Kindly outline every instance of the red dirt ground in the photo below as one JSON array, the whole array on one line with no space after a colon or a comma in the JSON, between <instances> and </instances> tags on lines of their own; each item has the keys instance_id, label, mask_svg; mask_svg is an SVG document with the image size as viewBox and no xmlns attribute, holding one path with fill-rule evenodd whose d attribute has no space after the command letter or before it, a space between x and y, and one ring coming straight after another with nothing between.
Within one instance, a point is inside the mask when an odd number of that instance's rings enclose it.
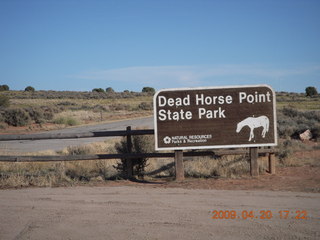
<instances>
[{"instance_id":1,"label":"red dirt ground","mask_svg":"<svg viewBox=\"0 0 320 240\"><path fill-rule=\"evenodd\" d=\"M182 182L173 181L173 179L162 179L139 181L128 181L124 180L116 181L109 181L101 183L89 183L95 186L136 186L158 188L174 188L197 189L235 190L261 190L282 191L305 192L320 192L320 167L303 166L301 167L291 167L277 168L277 171L275 175L271 175L267 173L258 177L248 177L236 179L218 179L210 178L206 179L200 178L187 178Z\"/></svg>"}]
</instances>

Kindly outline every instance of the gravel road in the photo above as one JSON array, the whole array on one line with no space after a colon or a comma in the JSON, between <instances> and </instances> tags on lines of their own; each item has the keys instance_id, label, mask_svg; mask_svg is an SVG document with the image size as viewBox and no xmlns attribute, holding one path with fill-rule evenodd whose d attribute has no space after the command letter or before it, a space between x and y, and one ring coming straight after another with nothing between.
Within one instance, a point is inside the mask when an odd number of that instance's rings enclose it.
<instances>
[{"instance_id":1,"label":"gravel road","mask_svg":"<svg viewBox=\"0 0 320 240\"><path fill-rule=\"evenodd\" d=\"M32 141L28 140L20 141L0 141L0 153L18 153L35 152L49 150L55 150L53 151L61 150L66 147L69 146L86 144L99 141L103 141L109 138L107 137L100 137L98 138L84 138L80 139L46 140L40 140ZM145 118L134 119L122 121L117 121L108 123L93 125L89 125L69 128L58 130L44 132L47 133L75 133L88 132L103 131L122 130L126 130L127 125L133 128L140 127L149 128L153 129L153 117Z\"/></svg>"},{"instance_id":2,"label":"gravel road","mask_svg":"<svg viewBox=\"0 0 320 240\"><path fill-rule=\"evenodd\" d=\"M126 186L83 187L63 188L34 188L15 190L0 190L0 239L132 239L229 239L320 239L320 204L320 194L313 193L235 190L237 191L169 188L156 187L148 185L140 187ZM230 211L234 210L240 218L232 219L212 219L214 210ZM306 210L308 219L295 219L296 211ZM260 211L270 211L274 215L269 219L260 219ZM253 211L254 218L241 219L244 211ZM281 219L279 211L288 211L290 215L285 219Z\"/></svg>"}]
</instances>

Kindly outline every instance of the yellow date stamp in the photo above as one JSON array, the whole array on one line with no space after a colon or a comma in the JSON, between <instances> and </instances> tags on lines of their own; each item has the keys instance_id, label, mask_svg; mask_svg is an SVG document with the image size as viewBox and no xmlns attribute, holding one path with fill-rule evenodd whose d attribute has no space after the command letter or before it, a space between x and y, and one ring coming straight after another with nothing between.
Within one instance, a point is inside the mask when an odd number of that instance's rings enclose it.
<instances>
[{"instance_id":1,"label":"yellow date stamp","mask_svg":"<svg viewBox=\"0 0 320 240\"><path fill-rule=\"evenodd\" d=\"M250 219L271 219L275 218L286 219L293 219L304 220L308 218L308 215L307 210L280 210L276 211L268 210L243 210L239 211L233 210L213 210L211 213L211 218L214 219L241 219L245 220Z\"/></svg>"}]
</instances>

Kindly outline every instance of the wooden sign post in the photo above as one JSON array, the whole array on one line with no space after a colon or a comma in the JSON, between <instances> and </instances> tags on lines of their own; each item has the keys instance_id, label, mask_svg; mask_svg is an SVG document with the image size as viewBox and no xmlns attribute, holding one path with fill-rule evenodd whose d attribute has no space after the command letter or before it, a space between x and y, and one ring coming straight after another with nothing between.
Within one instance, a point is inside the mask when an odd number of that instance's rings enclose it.
<instances>
[{"instance_id":1,"label":"wooden sign post","mask_svg":"<svg viewBox=\"0 0 320 240\"><path fill-rule=\"evenodd\" d=\"M241 148L248 147L253 148L250 155L257 158L257 147L272 146L277 145L276 126L276 120L275 93L272 88L266 85L255 85L251 86L214 87L202 88L192 88L170 89L161 90L156 93L154 97L155 150L174 150L226 148ZM257 175L257 164L253 159L252 166L252 174Z\"/></svg>"},{"instance_id":2,"label":"wooden sign post","mask_svg":"<svg viewBox=\"0 0 320 240\"><path fill-rule=\"evenodd\" d=\"M130 158L126 159L126 170L127 178L130 179L133 177L133 168L132 159L128 159ZM132 138L131 134L127 134L127 149L128 153L132 153ZM128 126L126 130L128 131L126 132L131 132L131 126Z\"/></svg>"},{"instance_id":3,"label":"wooden sign post","mask_svg":"<svg viewBox=\"0 0 320 240\"><path fill-rule=\"evenodd\" d=\"M258 176L259 174L258 157L258 148L256 147L251 147L250 150L250 172L251 176Z\"/></svg>"},{"instance_id":4,"label":"wooden sign post","mask_svg":"<svg viewBox=\"0 0 320 240\"><path fill-rule=\"evenodd\" d=\"M181 150L175 150L175 169L176 179L177 181L181 181L185 179L184 172L183 155L183 151Z\"/></svg>"}]
</instances>

